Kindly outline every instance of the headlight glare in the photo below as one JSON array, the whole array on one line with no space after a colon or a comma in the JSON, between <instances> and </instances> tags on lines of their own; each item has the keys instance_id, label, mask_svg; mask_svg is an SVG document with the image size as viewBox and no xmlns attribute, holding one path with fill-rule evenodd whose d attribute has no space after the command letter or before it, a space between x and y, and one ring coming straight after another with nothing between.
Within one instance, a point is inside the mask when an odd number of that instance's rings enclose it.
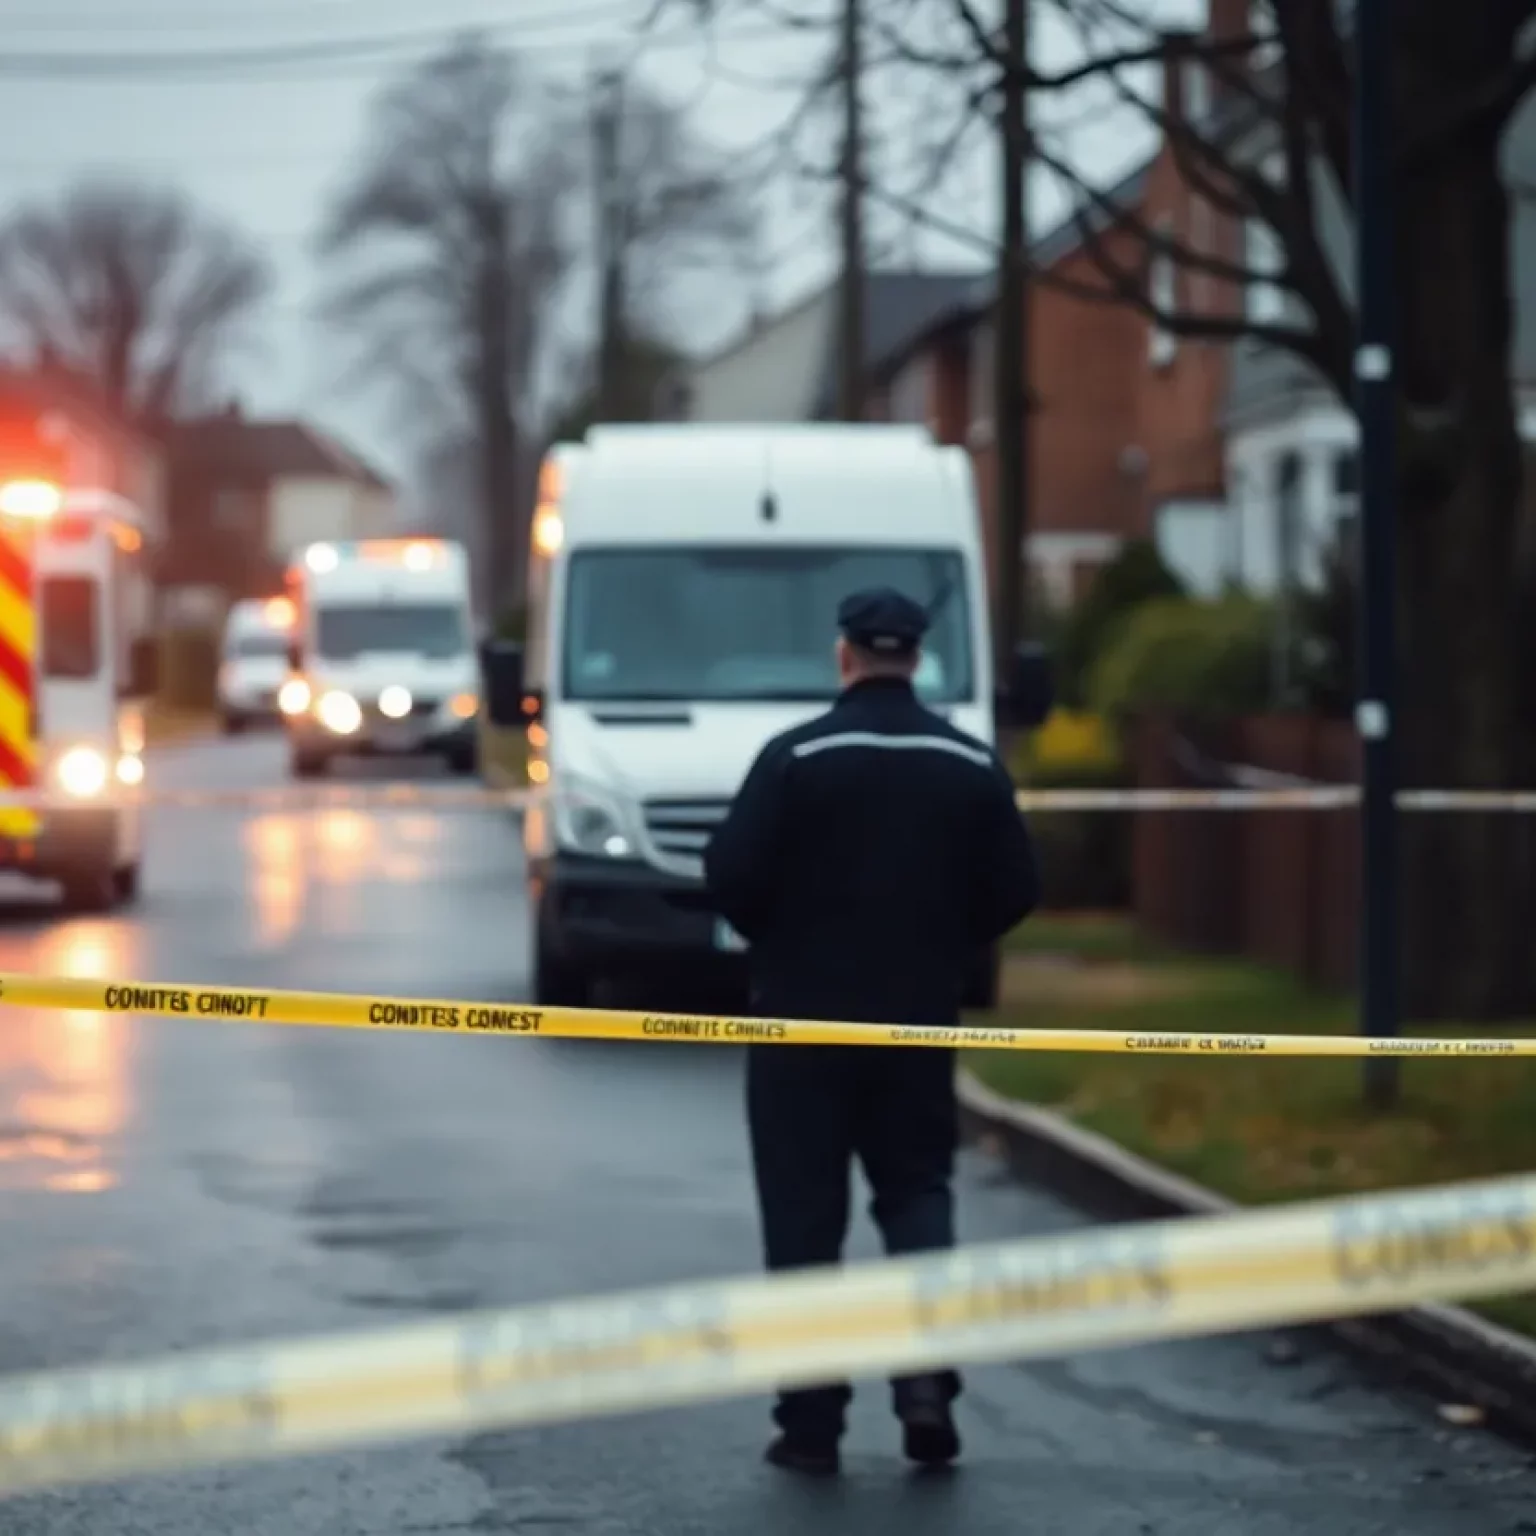
<instances>
[{"instance_id":1,"label":"headlight glare","mask_svg":"<svg viewBox=\"0 0 1536 1536\"><path fill-rule=\"evenodd\" d=\"M293 716L301 715L309 708L312 696L310 686L304 678L297 676L291 676L282 684L278 694L278 707L284 715Z\"/></svg>"},{"instance_id":2,"label":"headlight glare","mask_svg":"<svg viewBox=\"0 0 1536 1536\"><path fill-rule=\"evenodd\" d=\"M55 766L55 778L66 794L78 798L91 798L102 793L110 777L107 760L101 752L89 747L76 747L64 752Z\"/></svg>"},{"instance_id":3,"label":"headlight glare","mask_svg":"<svg viewBox=\"0 0 1536 1536\"><path fill-rule=\"evenodd\" d=\"M322 725L337 735L349 735L357 731L362 723L362 712L357 700L350 695L339 690L331 690L321 696L316 707L316 715Z\"/></svg>"}]
</instances>

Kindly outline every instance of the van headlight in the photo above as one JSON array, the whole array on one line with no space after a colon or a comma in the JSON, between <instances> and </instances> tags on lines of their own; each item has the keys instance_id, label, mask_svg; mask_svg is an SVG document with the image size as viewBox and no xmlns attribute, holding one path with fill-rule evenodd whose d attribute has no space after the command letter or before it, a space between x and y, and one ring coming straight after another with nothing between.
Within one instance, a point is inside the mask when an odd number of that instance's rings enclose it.
<instances>
[{"instance_id":1,"label":"van headlight","mask_svg":"<svg viewBox=\"0 0 1536 1536\"><path fill-rule=\"evenodd\" d=\"M339 690L332 690L322 694L315 707L315 713L321 724L335 734L349 735L360 729L363 719L361 707L355 698Z\"/></svg>"},{"instance_id":2,"label":"van headlight","mask_svg":"<svg viewBox=\"0 0 1536 1536\"><path fill-rule=\"evenodd\" d=\"M69 749L58 760L54 768L54 776L60 788L69 796L81 799L95 798L104 791L111 776L107 756L93 748L81 746Z\"/></svg>"},{"instance_id":3,"label":"van headlight","mask_svg":"<svg viewBox=\"0 0 1536 1536\"><path fill-rule=\"evenodd\" d=\"M282 684L278 693L278 703L280 711L287 716L297 716L305 713L310 707L312 696L310 685L302 676L290 676Z\"/></svg>"},{"instance_id":4,"label":"van headlight","mask_svg":"<svg viewBox=\"0 0 1536 1536\"><path fill-rule=\"evenodd\" d=\"M566 850L589 856L621 859L634 857L635 847L622 801L596 786L567 782L553 793L550 806L556 843Z\"/></svg>"}]
</instances>

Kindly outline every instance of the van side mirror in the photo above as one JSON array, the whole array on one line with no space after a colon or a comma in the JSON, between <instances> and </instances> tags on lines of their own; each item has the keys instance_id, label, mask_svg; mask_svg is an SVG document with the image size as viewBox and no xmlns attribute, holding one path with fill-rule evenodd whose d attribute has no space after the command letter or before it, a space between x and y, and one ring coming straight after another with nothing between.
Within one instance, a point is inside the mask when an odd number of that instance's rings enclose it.
<instances>
[{"instance_id":1,"label":"van side mirror","mask_svg":"<svg viewBox=\"0 0 1536 1536\"><path fill-rule=\"evenodd\" d=\"M301 644L295 639L289 639L286 648L286 657L288 669L294 673L301 673L303 669L303 660Z\"/></svg>"},{"instance_id":2,"label":"van side mirror","mask_svg":"<svg viewBox=\"0 0 1536 1536\"><path fill-rule=\"evenodd\" d=\"M1014 729L1033 730L1044 724L1055 705L1054 679L1049 654L1038 642L1028 642L1017 647L1012 656L1003 685L999 691L995 710L999 723Z\"/></svg>"},{"instance_id":3,"label":"van side mirror","mask_svg":"<svg viewBox=\"0 0 1536 1536\"><path fill-rule=\"evenodd\" d=\"M503 640L489 640L481 646L481 663L484 682L487 718L494 727L505 729L524 728L536 716L537 710L530 714L526 701L524 650L519 643Z\"/></svg>"}]
</instances>

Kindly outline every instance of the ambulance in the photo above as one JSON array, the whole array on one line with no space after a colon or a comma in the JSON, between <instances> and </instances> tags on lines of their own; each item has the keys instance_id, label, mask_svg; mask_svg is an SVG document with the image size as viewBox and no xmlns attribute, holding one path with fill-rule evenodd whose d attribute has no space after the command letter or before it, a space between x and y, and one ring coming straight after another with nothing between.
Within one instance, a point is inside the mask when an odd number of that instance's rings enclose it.
<instances>
[{"instance_id":1,"label":"ambulance","mask_svg":"<svg viewBox=\"0 0 1536 1536\"><path fill-rule=\"evenodd\" d=\"M461 544L441 539L390 538L311 545L302 551L288 572L286 594L294 604L294 625L289 646L289 673L278 698L290 747L290 769L295 778L311 778L323 773L333 760L356 755L402 757L425 754L441 756L456 774L473 774L478 766L479 662L475 645L468 560Z\"/></svg>"},{"instance_id":2,"label":"ambulance","mask_svg":"<svg viewBox=\"0 0 1536 1536\"><path fill-rule=\"evenodd\" d=\"M833 647L838 600L858 588L893 585L927 606L932 622L915 685L929 706L981 741L992 743L999 713L1018 725L1038 723L1049 707L1048 669L1036 648L1022 649L995 691L986 559L969 456L916 427L877 425L716 426L662 424L593 427L583 443L558 445L545 460L531 529L525 648L494 642L485 651L489 720L527 728L530 784L524 827L535 997L548 1005L582 1006L606 980L711 980L737 1003L745 973L742 941L708 905L701 855L753 760L769 738L827 709L839 690ZM968 991L972 1006L987 1006L995 993L997 955L978 955Z\"/></svg>"},{"instance_id":3,"label":"ambulance","mask_svg":"<svg viewBox=\"0 0 1536 1536\"><path fill-rule=\"evenodd\" d=\"M224 734L238 734L251 725L273 723L279 719L278 696L287 675L287 660L295 613L292 600L279 594L265 599L244 599L233 604L227 616L221 641L217 691L220 720Z\"/></svg>"},{"instance_id":4,"label":"ambulance","mask_svg":"<svg viewBox=\"0 0 1536 1536\"><path fill-rule=\"evenodd\" d=\"M0 869L58 882L70 910L100 912L132 899L138 892L143 845L143 812L133 793L145 783L143 702L154 689L152 587L145 559L159 532L133 503L108 491L62 491L50 483L22 481L0 487Z\"/></svg>"}]
</instances>

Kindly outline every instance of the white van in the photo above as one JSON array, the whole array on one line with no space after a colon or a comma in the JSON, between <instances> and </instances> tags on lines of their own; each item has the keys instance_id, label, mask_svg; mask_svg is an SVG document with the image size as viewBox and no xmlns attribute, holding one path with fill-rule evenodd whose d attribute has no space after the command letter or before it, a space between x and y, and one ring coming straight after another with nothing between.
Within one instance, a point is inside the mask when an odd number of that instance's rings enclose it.
<instances>
[{"instance_id":1,"label":"white van","mask_svg":"<svg viewBox=\"0 0 1536 1536\"><path fill-rule=\"evenodd\" d=\"M288 674L287 661L295 614L294 603L284 595L265 599L248 599L235 602L229 611L222 636L217 688L220 721L225 734L237 734L253 724L279 721L278 694Z\"/></svg>"},{"instance_id":2,"label":"white van","mask_svg":"<svg viewBox=\"0 0 1536 1536\"><path fill-rule=\"evenodd\" d=\"M888 583L931 607L934 616L916 683L923 697L961 729L990 744L994 735L993 667L983 546L969 458L916 428L879 426L707 427L594 427L584 445L562 445L547 458L532 526L525 649L492 645L486 651L491 719L530 724L532 788L524 822L536 996L549 1005L581 1006L599 981L689 971L736 987L745 976L739 942L710 909L703 889L701 852L757 753L770 737L825 710L839 691L833 650L837 603L855 589ZM977 1006L989 1002L996 958L980 955L971 993Z\"/></svg>"},{"instance_id":3,"label":"white van","mask_svg":"<svg viewBox=\"0 0 1536 1536\"><path fill-rule=\"evenodd\" d=\"M347 755L441 755L458 774L475 773L478 761L479 665L475 647L467 555L460 544L440 539L408 538L308 545L289 574L289 593L297 610L289 657L291 674L278 693L289 737L291 772L300 778L318 776L332 759Z\"/></svg>"}]
</instances>

